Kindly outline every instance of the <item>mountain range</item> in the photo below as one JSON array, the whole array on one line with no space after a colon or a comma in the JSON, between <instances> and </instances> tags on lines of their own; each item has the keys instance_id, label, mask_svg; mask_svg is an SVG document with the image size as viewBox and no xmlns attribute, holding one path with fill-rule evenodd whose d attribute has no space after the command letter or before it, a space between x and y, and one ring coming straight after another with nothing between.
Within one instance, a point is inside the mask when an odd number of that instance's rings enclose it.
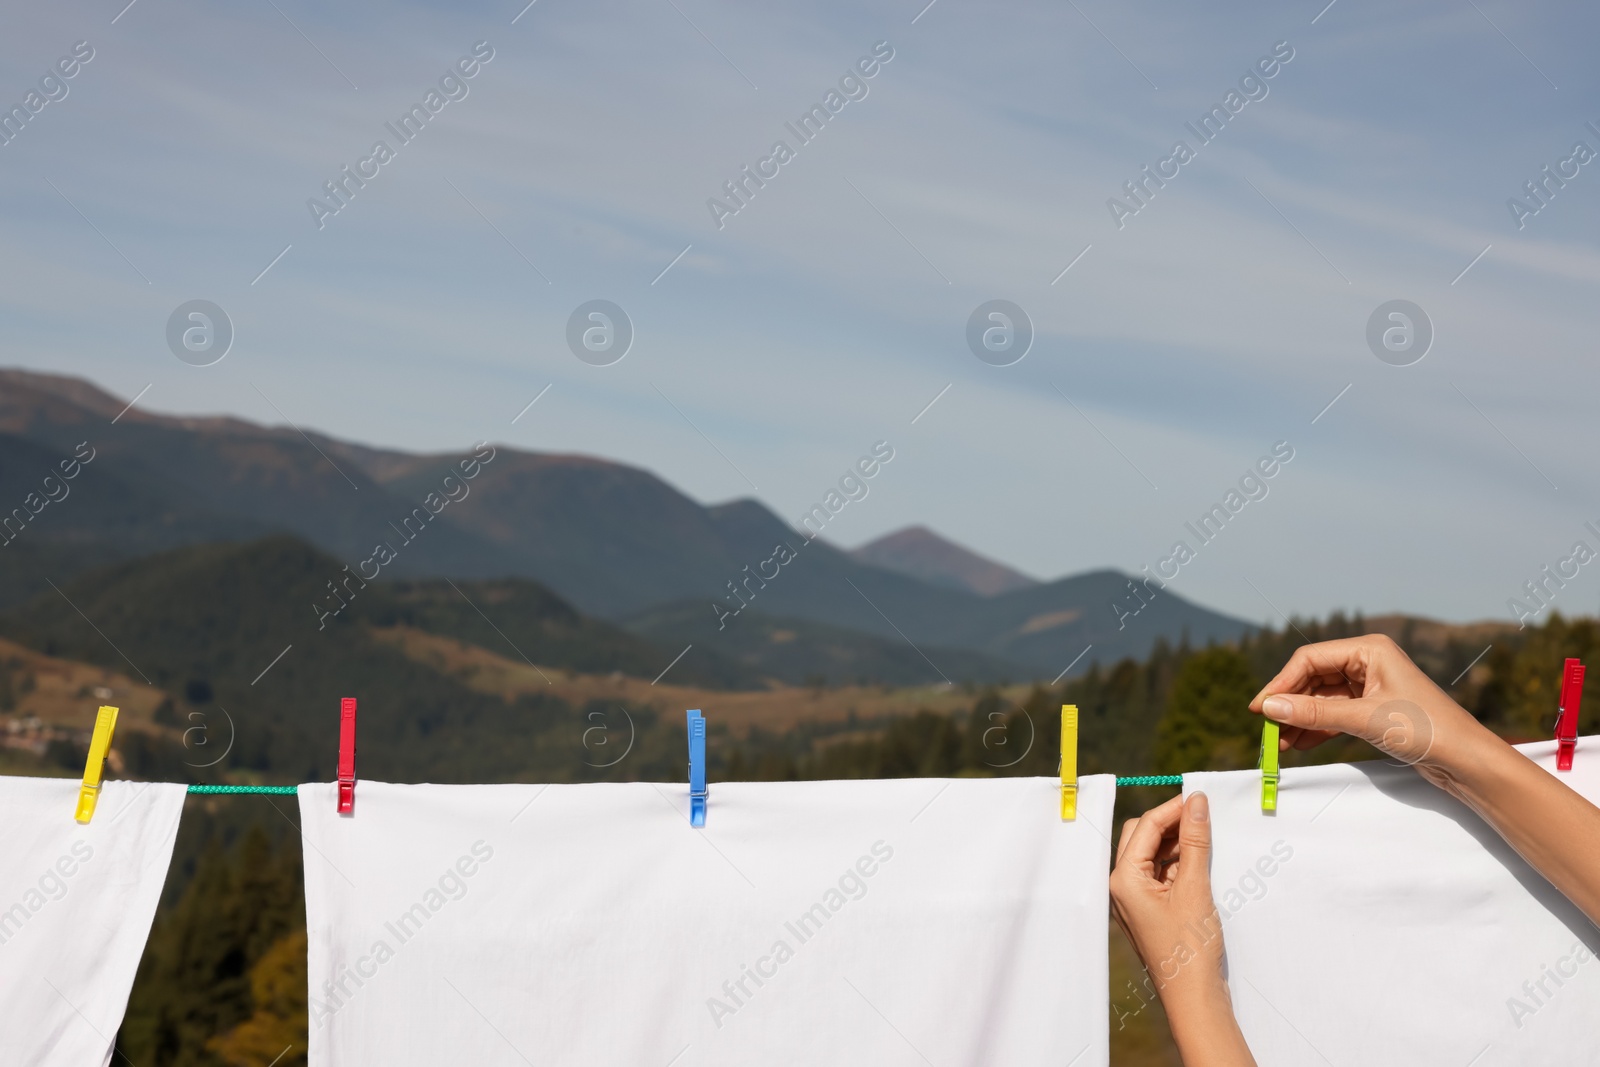
<instances>
[{"instance_id":1,"label":"mountain range","mask_svg":"<svg viewBox=\"0 0 1600 1067\"><path fill-rule=\"evenodd\" d=\"M527 452L492 445L448 455L405 453L227 417L183 417L152 414L81 379L8 369L0 377L0 609L17 605L88 569L185 546L290 534L337 560L324 597L297 607L313 625L361 581L526 579L537 583L584 615L627 630L670 654L689 645L726 662L706 665L708 674L879 680L905 682L1054 678L1067 668L1145 655L1156 642L1229 640L1251 627L1165 591L1122 626L1110 604L1127 594L1128 575L1105 569L1040 583L918 528L901 531L849 553L795 530L754 499L703 506L646 470L589 456Z\"/></svg>"}]
</instances>

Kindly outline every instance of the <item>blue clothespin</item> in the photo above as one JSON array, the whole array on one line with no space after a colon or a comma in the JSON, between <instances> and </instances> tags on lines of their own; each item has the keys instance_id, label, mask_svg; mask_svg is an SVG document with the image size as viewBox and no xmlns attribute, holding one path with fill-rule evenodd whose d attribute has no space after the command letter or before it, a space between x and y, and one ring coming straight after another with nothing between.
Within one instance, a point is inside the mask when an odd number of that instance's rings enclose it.
<instances>
[{"instance_id":1,"label":"blue clothespin","mask_svg":"<svg viewBox=\"0 0 1600 1067\"><path fill-rule=\"evenodd\" d=\"M692 827L701 827L705 825L708 800L706 761L706 729L705 720L700 710L694 709L686 712L689 755L690 818Z\"/></svg>"}]
</instances>

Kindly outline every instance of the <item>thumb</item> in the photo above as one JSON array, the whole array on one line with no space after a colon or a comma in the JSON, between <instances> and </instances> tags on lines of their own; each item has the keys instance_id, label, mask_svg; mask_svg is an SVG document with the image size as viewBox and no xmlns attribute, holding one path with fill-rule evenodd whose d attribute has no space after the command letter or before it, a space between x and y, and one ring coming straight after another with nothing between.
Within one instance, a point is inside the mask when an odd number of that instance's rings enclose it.
<instances>
[{"instance_id":1,"label":"thumb","mask_svg":"<svg viewBox=\"0 0 1600 1067\"><path fill-rule=\"evenodd\" d=\"M1178 840L1180 861L1176 881L1180 888L1207 901L1211 900L1210 865L1212 842L1208 797L1202 792L1195 792L1186 799L1181 812Z\"/></svg>"},{"instance_id":2,"label":"thumb","mask_svg":"<svg viewBox=\"0 0 1600 1067\"><path fill-rule=\"evenodd\" d=\"M1299 694L1274 694L1263 701L1262 710L1265 717L1281 724L1306 730L1330 733L1345 733L1364 738L1377 701L1368 699L1344 697L1328 697Z\"/></svg>"}]
</instances>

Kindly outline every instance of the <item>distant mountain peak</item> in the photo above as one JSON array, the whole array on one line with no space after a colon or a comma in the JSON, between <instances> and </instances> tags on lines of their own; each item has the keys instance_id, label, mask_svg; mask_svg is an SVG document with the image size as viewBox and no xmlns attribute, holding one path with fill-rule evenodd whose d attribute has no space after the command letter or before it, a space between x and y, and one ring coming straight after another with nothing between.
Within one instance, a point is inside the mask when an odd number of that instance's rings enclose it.
<instances>
[{"instance_id":1,"label":"distant mountain peak","mask_svg":"<svg viewBox=\"0 0 1600 1067\"><path fill-rule=\"evenodd\" d=\"M903 574L933 584L962 590L987 597L1036 586L1039 582L1011 568L982 556L944 538L925 526L918 525L905 528L886 535L848 553L854 560Z\"/></svg>"}]
</instances>

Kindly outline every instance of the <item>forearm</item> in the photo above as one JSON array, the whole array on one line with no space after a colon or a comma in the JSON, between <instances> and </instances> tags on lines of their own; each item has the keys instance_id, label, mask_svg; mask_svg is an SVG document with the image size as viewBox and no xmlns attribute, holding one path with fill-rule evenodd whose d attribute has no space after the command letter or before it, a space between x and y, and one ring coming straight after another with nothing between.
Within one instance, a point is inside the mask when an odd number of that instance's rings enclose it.
<instances>
[{"instance_id":1,"label":"forearm","mask_svg":"<svg viewBox=\"0 0 1600 1067\"><path fill-rule=\"evenodd\" d=\"M1527 861L1592 921L1600 925L1600 810L1561 781L1481 726L1450 745L1424 773L1479 814Z\"/></svg>"},{"instance_id":2,"label":"forearm","mask_svg":"<svg viewBox=\"0 0 1600 1067\"><path fill-rule=\"evenodd\" d=\"M1237 1024L1227 986L1220 979L1201 988L1163 988L1161 992L1163 1006L1184 1067L1256 1067L1256 1063Z\"/></svg>"}]
</instances>

